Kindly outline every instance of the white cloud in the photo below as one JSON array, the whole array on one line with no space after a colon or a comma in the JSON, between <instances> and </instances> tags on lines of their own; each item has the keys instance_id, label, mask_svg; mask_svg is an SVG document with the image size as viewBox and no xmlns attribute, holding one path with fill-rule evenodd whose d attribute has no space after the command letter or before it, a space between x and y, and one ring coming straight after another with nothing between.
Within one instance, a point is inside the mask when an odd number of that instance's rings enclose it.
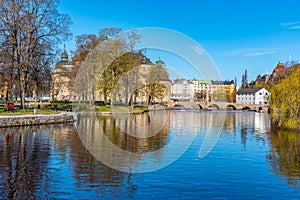
<instances>
[{"instance_id":1,"label":"white cloud","mask_svg":"<svg viewBox=\"0 0 300 200\"><path fill-rule=\"evenodd\" d=\"M244 55L246 57L254 57L259 56L273 54L277 52L275 51L258 51L256 52L250 52Z\"/></svg>"},{"instance_id":2,"label":"white cloud","mask_svg":"<svg viewBox=\"0 0 300 200\"><path fill-rule=\"evenodd\" d=\"M280 24L281 26L287 29L292 29L297 30L295 29L300 29L300 21L296 21L292 22L285 22Z\"/></svg>"},{"instance_id":3,"label":"white cloud","mask_svg":"<svg viewBox=\"0 0 300 200\"><path fill-rule=\"evenodd\" d=\"M259 56L272 54L276 53L276 50L272 49L256 48L247 48L245 49L237 49L226 52L225 55L229 56L232 55L236 55L245 57L249 58L251 57L255 57Z\"/></svg>"}]
</instances>

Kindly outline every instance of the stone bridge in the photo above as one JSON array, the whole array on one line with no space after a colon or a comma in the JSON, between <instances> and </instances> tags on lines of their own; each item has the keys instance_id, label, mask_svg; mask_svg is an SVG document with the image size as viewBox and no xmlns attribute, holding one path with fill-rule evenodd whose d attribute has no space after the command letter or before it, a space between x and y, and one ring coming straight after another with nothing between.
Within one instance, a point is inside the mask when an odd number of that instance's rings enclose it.
<instances>
[{"instance_id":1,"label":"stone bridge","mask_svg":"<svg viewBox=\"0 0 300 200\"><path fill-rule=\"evenodd\" d=\"M259 104L241 104L225 102L168 102L167 104L167 108L170 109L180 109L193 110L197 109L210 110L252 110L258 112L268 113L269 111L270 106L269 105Z\"/></svg>"}]
</instances>

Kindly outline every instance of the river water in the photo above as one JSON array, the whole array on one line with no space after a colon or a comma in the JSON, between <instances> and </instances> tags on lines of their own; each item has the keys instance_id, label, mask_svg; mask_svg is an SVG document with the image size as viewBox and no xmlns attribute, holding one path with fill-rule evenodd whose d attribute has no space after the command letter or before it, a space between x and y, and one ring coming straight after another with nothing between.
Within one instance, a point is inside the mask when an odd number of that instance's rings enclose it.
<instances>
[{"instance_id":1,"label":"river water","mask_svg":"<svg viewBox=\"0 0 300 200\"><path fill-rule=\"evenodd\" d=\"M141 115L106 116L97 116L93 115L81 116L75 124L54 125L10 128L0 129L0 199L98 199L102 198L167 199L300 199L300 134L290 131L271 130L269 115L251 112L185 111L167 111L165 112L152 112Z\"/></svg>"}]
</instances>

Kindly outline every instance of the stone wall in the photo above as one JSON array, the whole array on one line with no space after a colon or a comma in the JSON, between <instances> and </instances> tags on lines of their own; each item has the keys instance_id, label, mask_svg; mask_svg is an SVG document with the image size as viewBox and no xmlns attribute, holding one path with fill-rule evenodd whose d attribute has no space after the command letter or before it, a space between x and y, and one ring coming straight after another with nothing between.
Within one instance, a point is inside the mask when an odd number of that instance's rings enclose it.
<instances>
[{"instance_id":1,"label":"stone wall","mask_svg":"<svg viewBox=\"0 0 300 200\"><path fill-rule=\"evenodd\" d=\"M45 115L32 115L12 116L1 116L0 119L0 127L4 127L21 126L28 126L35 125L48 124L67 123L76 121L78 116L74 113L59 113L61 114Z\"/></svg>"}]
</instances>

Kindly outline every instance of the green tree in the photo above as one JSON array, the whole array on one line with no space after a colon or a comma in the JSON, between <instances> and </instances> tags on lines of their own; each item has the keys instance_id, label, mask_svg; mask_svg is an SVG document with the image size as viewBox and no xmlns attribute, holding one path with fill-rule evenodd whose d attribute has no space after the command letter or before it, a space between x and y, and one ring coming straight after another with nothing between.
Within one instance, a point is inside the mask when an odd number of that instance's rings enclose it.
<instances>
[{"instance_id":1,"label":"green tree","mask_svg":"<svg viewBox=\"0 0 300 200\"><path fill-rule=\"evenodd\" d=\"M205 101L206 99L207 91L206 90L202 90L199 92L195 92L194 96L197 102L198 101Z\"/></svg>"},{"instance_id":2,"label":"green tree","mask_svg":"<svg viewBox=\"0 0 300 200\"><path fill-rule=\"evenodd\" d=\"M221 102L226 102L226 94L224 89L218 89L214 91L213 91L211 95L211 99L212 101Z\"/></svg>"},{"instance_id":3,"label":"green tree","mask_svg":"<svg viewBox=\"0 0 300 200\"><path fill-rule=\"evenodd\" d=\"M157 61L156 61L155 65L150 68L148 74L146 81L146 90L145 92L147 96L147 105L149 105L154 99L155 98L159 99L161 98L167 93L168 89L165 83L169 81L169 76L167 71L165 67L165 63L163 61L159 60Z\"/></svg>"},{"instance_id":4,"label":"green tree","mask_svg":"<svg viewBox=\"0 0 300 200\"><path fill-rule=\"evenodd\" d=\"M300 129L300 69L293 71L291 75L287 78L281 81L279 84L272 86L271 91L271 114L272 122L278 126L281 127L296 129Z\"/></svg>"},{"instance_id":5,"label":"green tree","mask_svg":"<svg viewBox=\"0 0 300 200\"><path fill-rule=\"evenodd\" d=\"M96 94L103 97L105 102L108 102L109 98L114 103L116 99L114 92L117 88L116 85L123 75L135 66L139 65L140 58L133 52L134 46L139 37L134 30L126 33L120 33L120 29L116 28L108 28L104 29L101 29L98 37L96 38L92 35L88 37L78 38L76 39L80 39L78 43L84 45L78 45L79 49L84 49L78 52L80 62L80 68L76 74L76 77L74 87L75 92L79 99L77 100L83 100L93 102ZM88 48L84 47L87 45L91 46ZM85 61L81 61L83 57ZM80 56L81 52L82 56Z\"/></svg>"}]
</instances>

